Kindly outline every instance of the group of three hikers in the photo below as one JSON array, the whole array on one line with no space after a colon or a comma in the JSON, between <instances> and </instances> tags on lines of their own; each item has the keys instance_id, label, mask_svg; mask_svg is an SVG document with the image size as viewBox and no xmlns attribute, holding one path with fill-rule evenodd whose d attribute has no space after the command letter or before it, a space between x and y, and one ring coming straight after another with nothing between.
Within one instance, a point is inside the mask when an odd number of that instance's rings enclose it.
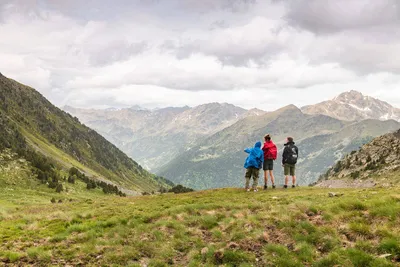
<instances>
[{"instance_id":1,"label":"group of three hikers","mask_svg":"<svg viewBox=\"0 0 400 267\"><path fill-rule=\"evenodd\" d=\"M265 180L264 190L268 189L268 174L269 174L273 188L275 188L275 180L273 172L274 162L277 158L277 148L271 139L269 134L264 137L265 140L264 145L261 149L261 142L257 142L253 148L246 148L245 152L249 154L245 162L244 166L246 170L245 179L246 177L246 190L250 192L250 181L253 177L253 182L252 189L256 192L259 190L257 189L260 169L263 168L264 172L264 182ZM289 176L292 176L292 187L296 187L296 179L295 168L298 157L298 150L292 137L288 137L286 141L282 156L282 165L284 169L285 181L284 189L288 187Z\"/></svg>"}]
</instances>

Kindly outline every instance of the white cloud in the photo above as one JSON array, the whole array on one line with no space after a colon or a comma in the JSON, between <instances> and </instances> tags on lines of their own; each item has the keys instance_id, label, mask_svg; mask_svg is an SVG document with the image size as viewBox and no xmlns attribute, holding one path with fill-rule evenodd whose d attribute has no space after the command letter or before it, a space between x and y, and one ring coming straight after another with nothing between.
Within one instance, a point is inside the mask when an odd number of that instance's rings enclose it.
<instances>
[{"instance_id":1,"label":"white cloud","mask_svg":"<svg viewBox=\"0 0 400 267\"><path fill-rule=\"evenodd\" d=\"M377 96L400 107L399 72L400 27L395 27L398 14L390 8L397 8L397 3L392 1L376 3L371 0L363 9L359 9L360 1L352 0L347 6L342 0L333 5L324 5L325 1L314 0L306 3L310 8L305 9L288 1L247 1L243 0L192 1L147 2L139 1L99 1L97 5L79 1L9 1L0 4L0 31L3 37L0 43L0 72L36 88L57 105L69 104L84 107L128 106L139 104L149 107L178 105L195 105L207 102L228 102L250 108L257 107L269 110L292 103L301 106L329 98L343 91L353 89ZM380 10L387 15L383 18L374 15L373 10ZM358 9L363 11L358 17L353 18Z\"/></svg>"}]
</instances>

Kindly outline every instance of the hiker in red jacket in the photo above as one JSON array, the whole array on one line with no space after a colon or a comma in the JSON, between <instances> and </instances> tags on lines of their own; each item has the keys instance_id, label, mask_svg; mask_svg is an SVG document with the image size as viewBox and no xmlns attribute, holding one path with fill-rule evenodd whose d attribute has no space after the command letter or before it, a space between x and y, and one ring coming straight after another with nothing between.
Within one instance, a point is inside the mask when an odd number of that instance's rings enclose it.
<instances>
[{"instance_id":1,"label":"hiker in red jacket","mask_svg":"<svg viewBox=\"0 0 400 267\"><path fill-rule=\"evenodd\" d=\"M263 165L264 175L264 179L265 183L264 188L265 191L268 187L268 172L271 178L272 188L275 188L275 181L273 171L274 162L277 158L277 149L276 145L272 142L271 137L268 133L264 138L266 140L262 149L264 153L264 161Z\"/></svg>"}]
</instances>

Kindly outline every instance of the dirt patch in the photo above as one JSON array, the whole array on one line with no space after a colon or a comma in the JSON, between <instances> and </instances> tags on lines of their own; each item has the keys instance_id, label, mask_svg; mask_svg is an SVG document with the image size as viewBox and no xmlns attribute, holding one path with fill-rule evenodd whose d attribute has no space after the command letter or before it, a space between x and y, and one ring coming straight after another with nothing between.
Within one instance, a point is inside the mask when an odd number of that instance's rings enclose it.
<instances>
[{"instance_id":1,"label":"dirt patch","mask_svg":"<svg viewBox=\"0 0 400 267\"><path fill-rule=\"evenodd\" d=\"M326 188L372 188L376 186L376 183L372 180L356 180L352 181L342 180L328 180L320 182L316 185L315 186L315 187Z\"/></svg>"},{"instance_id":2,"label":"dirt patch","mask_svg":"<svg viewBox=\"0 0 400 267\"><path fill-rule=\"evenodd\" d=\"M259 241L266 243L280 244L283 245L287 246L289 248L293 244L293 240L285 233L278 229L274 226L267 226L265 230L262 235L259 239Z\"/></svg>"}]
</instances>

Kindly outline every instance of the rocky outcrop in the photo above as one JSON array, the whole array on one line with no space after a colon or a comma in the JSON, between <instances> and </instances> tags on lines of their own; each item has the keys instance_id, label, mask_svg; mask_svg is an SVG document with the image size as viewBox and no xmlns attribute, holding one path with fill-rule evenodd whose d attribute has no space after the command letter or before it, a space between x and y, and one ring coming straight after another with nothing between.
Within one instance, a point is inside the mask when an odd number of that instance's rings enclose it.
<instances>
[{"instance_id":1,"label":"rocky outcrop","mask_svg":"<svg viewBox=\"0 0 400 267\"><path fill-rule=\"evenodd\" d=\"M320 180L345 179L343 178L358 179L366 179L370 177L375 177L397 172L400 171L400 130L396 131L396 132L384 135L375 139L369 143L361 147L359 151L354 151L348 155L342 160L337 162L335 166L330 169Z\"/></svg>"}]
</instances>

